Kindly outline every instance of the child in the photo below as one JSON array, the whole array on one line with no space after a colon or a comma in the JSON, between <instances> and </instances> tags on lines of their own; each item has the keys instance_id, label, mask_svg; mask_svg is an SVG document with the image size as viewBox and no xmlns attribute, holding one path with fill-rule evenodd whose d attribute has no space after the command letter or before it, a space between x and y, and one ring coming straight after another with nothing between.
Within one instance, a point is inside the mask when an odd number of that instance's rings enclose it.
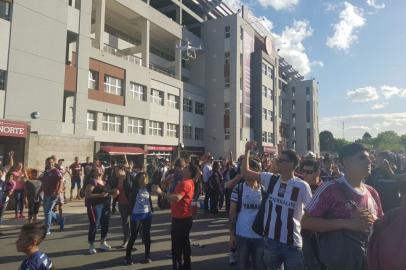
<instances>
[{"instance_id":1,"label":"child","mask_svg":"<svg viewBox=\"0 0 406 270\"><path fill-rule=\"evenodd\" d=\"M41 181L36 179L38 179L38 171L34 169L31 172L31 176L29 180L25 182L25 193L27 198L28 206L28 223L36 223L37 221L37 217L41 203L42 199L40 194L41 186Z\"/></svg>"},{"instance_id":2,"label":"child","mask_svg":"<svg viewBox=\"0 0 406 270\"><path fill-rule=\"evenodd\" d=\"M32 223L30 224L25 224L22 228L18 238L16 242L16 247L18 252L22 252L26 254L27 258L23 261L20 267L20 270L55 270L51 260L47 256L47 255L39 251L39 247L40 243L44 240L46 233L46 228L44 224L38 223Z\"/></svg>"}]
</instances>

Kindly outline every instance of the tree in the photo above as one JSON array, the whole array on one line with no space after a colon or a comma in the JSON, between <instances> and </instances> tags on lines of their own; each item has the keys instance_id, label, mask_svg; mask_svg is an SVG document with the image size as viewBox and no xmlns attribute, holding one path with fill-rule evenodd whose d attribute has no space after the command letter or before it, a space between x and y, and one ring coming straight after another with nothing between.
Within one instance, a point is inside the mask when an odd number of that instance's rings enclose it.
<instances>
[{"instance_id":1,"label":"tree","mask_svg":"<svg viewBox=\"0 0 406 270\"><path fill-rule=\"evenodd\" d=\"M395 152L404 152L404 147L401 143L401 139L398 135L398 134L393 131L386 131L379 133L376 138L374 144L376 148L377 149L381 151L387 150Z\"/></svg>"},{"instance_id":2,"label":"tree","mask_svg":"<svg viewBox=\"0 0 406 270\"><path fill-rule=\"evenodd\" d=\"M333 151L335 148L335 140L333 134L329 131L325 130L325 131L320 132L319 136L320 148L321 151Z\"/></svg>"},{"instance_id":3,"label":"tree","mask_svg":"<svg viewBox=\"0 0 406 270\"><path fill-rule=\"evenodd\" d=\"M338 152L339 152L340 149L345 145L350 144L350 142L345 140L346 139L337 138L339 139L335 139L335 151Z\"/></svg>"},{"instance_id":4,"label":"tree","mask_svg":"<svg viewBox=\"0 0 406 270\"><path fill-rule=\"evenodd\" d=\"M372 138L373 137L369 134L371 133L365 132L362 138L363 140L367 140Z\"/></svg>"}]
</instances>

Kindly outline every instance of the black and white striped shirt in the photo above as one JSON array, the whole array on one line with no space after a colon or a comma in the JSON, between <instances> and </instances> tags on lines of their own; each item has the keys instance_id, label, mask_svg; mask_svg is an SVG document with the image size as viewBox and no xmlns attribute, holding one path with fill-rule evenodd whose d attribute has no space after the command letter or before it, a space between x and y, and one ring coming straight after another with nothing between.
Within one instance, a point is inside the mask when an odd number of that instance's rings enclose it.
<instances>
[{"instance_id":1,"label":"black and white striped shirt","mask_svg":"<svg viewBox=\"0 0 406 270\"><path fill-rule=\"evenodd\" d=\"M302 238L300 233L301 229L301 220L304 213L304 208L311 199L312 195L310 187L306 182L296 177L293 178L285 182L279 180L270 182L272 173L264 172L261 175L261 183L268 191L268 187L271 183L270 191L265 208L264 221L264 232L269 238L280 242L289 245L300 247L302 246Z\"/></svg>"}]
</instances>

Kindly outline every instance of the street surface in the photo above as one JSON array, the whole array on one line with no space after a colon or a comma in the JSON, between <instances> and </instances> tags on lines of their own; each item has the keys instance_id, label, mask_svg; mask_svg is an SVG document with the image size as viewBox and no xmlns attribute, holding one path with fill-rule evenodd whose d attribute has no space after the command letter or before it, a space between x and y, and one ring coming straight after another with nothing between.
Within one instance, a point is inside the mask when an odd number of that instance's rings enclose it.
<instances>
[{"instance_id":1,"label":"street surface","mask_svg":"<svg viewBox=\"0 0 406 270\"><path fill-rule=\"evenodd\" d=\"M169 210L161 210L156 207L153 217L151 232L152 236L151 257L153 262L149 264L138 263L128 266L123 266L125 250L119 247L122 243L122 231L118 212L111 217L108 238L108 242L113 248L107 252L98 251L96 255L87 255L88 244L87 239L88 220L83 201L74 201L64 205L66 220L65 230L61 232L58 226L54 226L51 235L47 237L40 247L51 259L58 270L118 269L171 269L170 248L171 244L170 237L170 217ZM223 211L215 219L212 215L200 214L195 215L191 233L192 253L192 269L196 270L201 269L232 269L228 264L228 220ZM24 258L24 254L16 252L15 243L20 228L24 221L14 219L14 212L8 211L5 215L5 219L0 229L5 235L0 237L0 270L12 270L17 269ZM139 250L133 252L133 261L140 261L143 257L144 247L138 238L134 246ZM96 243L98 248L100 236L98 232ZM42 206L39 213L42 221Z\"/></svg>"}]
</instances>

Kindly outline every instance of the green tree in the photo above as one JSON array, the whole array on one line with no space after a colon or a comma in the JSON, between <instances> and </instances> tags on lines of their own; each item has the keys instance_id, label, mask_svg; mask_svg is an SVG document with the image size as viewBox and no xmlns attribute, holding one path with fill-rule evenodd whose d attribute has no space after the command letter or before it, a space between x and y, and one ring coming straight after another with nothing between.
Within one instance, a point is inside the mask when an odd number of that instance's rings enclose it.
<instances>
[{"instance_id":1,"label":"green tree","mask_svg":"<svg viewBox=\"0 0 406 270\"><path fill-rule=\"evenodd\" d=\"M365 132L362 138L362 140L367 140L372 138L372 137L369 132Z\"/></svg>"},{"instance_id":2,"label":"green tree","mask_svg":"<svg viewBox=\"0 0 406 270\"><path fill-rule=\"evenodd\" d=\"M320 132L319 136L320 148L321 151L333 151L335 148L335 140L333 134L329 131L325 130L325 131Z\"/></svg>"},{"instance_id":3,"label":"green tree","mask_svg":"<svg viewBox=\"0 0 406 270\"><path fill-rule=\"evenodd\" d=\"M385 131L378 134L374 142L375 148L380 151L388 150L391 151L398 152L402 152L406 151L404 146L401 142L401 138L396 132L392 131Z\"/></svg>"},{"instance_id":4,"label":"green tree","mask_svg":"<svg viewBox=\"0 0 406 270\"><path fill-rule=\"evenodd\" d=\"M350 142L345 140L345 139L344 139L339 138L335 139L335 151L338 152L339 152L339 151L343 146L348 144L352 142Z\"/></svg>"}]
</instances>

